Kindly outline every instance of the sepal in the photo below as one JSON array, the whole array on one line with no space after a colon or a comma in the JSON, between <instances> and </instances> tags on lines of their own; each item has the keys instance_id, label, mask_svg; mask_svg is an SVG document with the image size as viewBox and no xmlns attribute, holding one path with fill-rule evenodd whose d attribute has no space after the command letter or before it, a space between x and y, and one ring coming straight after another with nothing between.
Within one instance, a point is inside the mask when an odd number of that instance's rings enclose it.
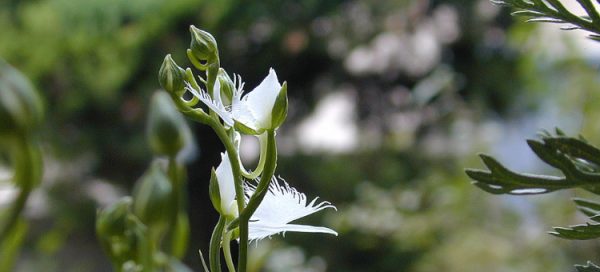
<instances>
[{"instance_id":1,"label":"sepal","mask_svg":"<svg viewBox=\"0 0 600 272\"><path fill-rule=\"evenodd\" d=\"M271 118L271 129L277 129L285 120L287 116L288 109L287 86L287 82L284 82L278 95L273 106Z\"/></svg>"},{"instance_id":2,"label":"sepal","mask_svg":"<svg viewBox=\"0 0 600 272\"><path fill-rule=\"evenodd\" d=\"M211 171L211 176L209 184L209 196L215 210L221 214L222 214L221 207L221 198L219 188L218 180L216 172L214 168L212 168Z\"/></svg>"}]
</instances>

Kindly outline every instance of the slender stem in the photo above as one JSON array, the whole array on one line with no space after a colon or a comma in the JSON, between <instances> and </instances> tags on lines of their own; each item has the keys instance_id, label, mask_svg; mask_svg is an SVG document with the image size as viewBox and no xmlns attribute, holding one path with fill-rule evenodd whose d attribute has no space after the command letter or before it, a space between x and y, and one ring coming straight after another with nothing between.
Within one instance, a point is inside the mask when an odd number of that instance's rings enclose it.
<instances>
[{"instance_id":1,"label":"slender stem","mask_svg":"<svg viewBox=\"0 0 600 272\"><path fill-rule=\"evenodd\" d=\"M226 263L229 272L235 272L235 266L234 266L231 254L230 246L231 236L232 232L225 230L224 231L223 245L223 250Z\"/></svg>"},{"instance_id":2,"label":"slender stem","mask_svg":"<svg viewBox=\"0 0 600 272\"><path fill-rule=\"evenodd\" d=\"M187 247L189 224L185 210L185 203L186 201L184 191L185 179L182 175L176 160L175 156L170 156L168 160L168 173L173 189L172 202L175 208L175 212L171 214L170 234L171 252L173 256L180 258L184 256Z\"/></svg>"},{"instance_id":3,"label":"slender stem","mask_svg":"<svg viewBox=\"0 0 600 272\"><path fill-rule=\"evenodd\" d=\"M17 198L13 204L6 219L0 226L0 242L8 240L6 238L17 224L20 215L25 207L26 202L31 191L41 178L41 170L42 166L40 150L38 145L30 140L28 137L14 137L15 143L11 154L14 165L14 183L21 189Z\"/></svg>"},{"instance_id":4,"label":"slender stem","mask_svg":"<svg viewBox=\"0 0 600 272\"><path fill-rule=\"evenodd\" d=\"M214 119L210 119L207 125L211 126L221 141L223 143L228 154L228 158L231 162L234 179L235 187L236 199L238 211L244 210L245 203L244 202L244 194L242 181L241 176L240 164L238 158L238 152L233 143L227 134L224 128L219 122Z\"/></svg>"},{"instance_id":5,"label":"slender stem","mask_svg":"<svg viewBox=\"0 0 600 272\"><path fill-rule=\"evenodd\" d=\"M259 138L260 146L260 154L259 161L255 170L251 172L247 172L244 168L240 159L240 163L242 171L242 175L248 179L256 179L262 172L263 171L266 159L267 142L267 137L262 135L261 135L257 138Z\"/></svg>"},{"instance_id":6,"label":"slender stem","mask_svg":"<svg viewBox=\"0 0 600 272\"><path fill-rule=\"evenodd\" d=\"M210 119L208 123L213 129L221 141L223 143L228 154L228 158L231 163L235 186L236 199L238 211L244 211L245 201L243 187L241 176L241 169L238 152L223 126L215 119ZM238 272L245 272L248 243L248 230L247 223L245 229L240 227L240 234L238 262Z\"/></svg>"},{"instance_id":7,"label":"slender stem","mask_svg":"<svg viewBox=\"0 0 600 272\"><path fill-rule=\"evenodd\" d=\"M221 240L223 231L225 224L225 218L220 216L218 222L213 231L210 242L209 255L209 263L211 272L221 272L220 256L220 252Z\"/></svg>"},{"instance_id":8,"label":"slender stem","mask_svg":"<svg viewBox=\"0 0 600 272\"><path fill-rule=\"evenodd\" d=\"M226 229L231 230L239 225L240 231L240 242L243 236L242 233L243 229L247 229L249 220L266 194L268 187L276 169L277 157L277 151L276 147L275 134L274 130L269 130L267 133L267 152L265 164L265 168L255 191L255 192L250 199L246 207L237 219L233 220Z\"/></svg>"},{"instance_id":9,"label":"slender stem","mask_svg":"<svg viewBox=\"0 0 600 272\"><path fill-rule=\"evenodd\" d=\"M267 191L270 182L274 174L277 160L277 151L275 139L275 130L267 130L267 157L265 163L265 168L262 174L255 193L252 195L246 207L240 214L239 219L240 241L240 250L238 262L238 272L245 272L247 264L247 250L249 229L248 228L249 220L264 197ZM241 248L243 244L245 248Z\"/></svg>"}]
</instances>

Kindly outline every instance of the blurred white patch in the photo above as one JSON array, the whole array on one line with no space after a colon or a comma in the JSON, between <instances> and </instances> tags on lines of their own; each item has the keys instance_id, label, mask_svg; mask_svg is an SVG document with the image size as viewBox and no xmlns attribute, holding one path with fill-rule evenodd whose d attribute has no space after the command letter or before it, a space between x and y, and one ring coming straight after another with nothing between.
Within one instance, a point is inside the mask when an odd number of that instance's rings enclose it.
<instances>
[{"instance_id":1,"label":"blurred white patch","mask_svg":"<svg viewBox=\"0 0 600 272\"><path fill-rule=\"evenodd\" d=\"M16 197L18 190L14 187L10 181L13 175L12 171L8 168L0 164L0 207L7 205L13 201Z\"/></svg>"},{"instance_id":2,"label":"blurred white patch","mask_svg":"<svg viewBox=\"0 0 600 272\"><path fill-rule=\"evenodd\" d=\"M559 24L537 23L539 30L539 34L532 38L530 46L538 48L539 47L546 49L549 58L558 59L563 59L573 53L573 49L577 50L579 54L583 55L587 59L597 62L600 62L600 48L597 41L594 41L586 37L592 33L582 30L561 30L561 27L567 27L572 26L567 24ZM584 16L588 16L583 9L576 1L569 1L561 0L564 6L575 15ZM597 9L600 8L598 3L594 3Z\"/></svg>"},{"instance_id":3,"label":"blurred white patch","mask_svg":"<svg viewBox=\"0 0 600 272\"><path fill-rule=\"evenodd\" d=\"M84 189L86 195L87 195L102 207L107 206L118 201L121 197L125 195L123 191L117 187L103 180L98 179L92 180L86 183Z\"/></svg>"},{"instance_id":4,"label":"blurred white patch","mask_svg":"<svg viewBox=\"0 0 600 272\"><path fill-rule=\"evenodd\" d=\"M315 256L307 259L304 252L298 247L289 247L287 248L279 248L273 251L272 252L265 265L266 271L279 271L302 272L322 272L326 271L327 266L325 261L320 257Z\"/></svg>"},{"instance_id":5,"label":"blurred white patch","mask_svg":"<svg viewBox=\"0 0 600 272\"><path fill-rule=\"evenodd\" d=\"M260 144L258 140L255 136L241 135L240 152L240 156L244 164L256 162L258 160L260 153Z\"/></svg>"},{"instance_id":6,"label":"blurred white patch","mask_svg":"<svg viewBox=\"0 0 600 272\"><path fill-rule=\"evenodd\" d=\"M414 30L408 31L389 30L383 32L374 37L370 44L358 46L351 51L345 59L344 66L351 73L357 75L377 74L385 76L393 76L398 73L402 73L416 77L424 75L432 69L440 62L442 45L455 41L460 35L460 31L458 15L455 9L447 5L441 5L433 11L433 16L415 26Z\"/></svg>"},{"instance_id":7,"label":"blurred white patch","mask_svg":"<svg viewBox=\"0 0 600 272\"><path fill-rule=\"evenodd\" d=\"M358 143L357 139L358 133L356 122L355 96L350 91L333 93L326 96L319 102L313 114L308 117L296 128L299 146L306 152L318 152L323 151L337 153L349 152L356 148Z\"/></svg>"}]
</instances>

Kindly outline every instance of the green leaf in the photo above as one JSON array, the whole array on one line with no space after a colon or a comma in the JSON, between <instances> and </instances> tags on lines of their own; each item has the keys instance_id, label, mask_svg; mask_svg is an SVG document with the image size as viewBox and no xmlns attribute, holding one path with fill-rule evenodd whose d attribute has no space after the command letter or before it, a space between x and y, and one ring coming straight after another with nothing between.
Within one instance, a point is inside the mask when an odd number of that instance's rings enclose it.
<instances>
[{"instance_id":1,"label":"green leaf","mask_svg":"<svg viewBox=\"0 0 600 272\"><path fill-rule=\"evenodd\" d=\"M546 22L563 24L567 25L562 28L566 30L579 29L583 29L591 32L590 38L597 40L597 34L600 34L600 15L591 0L576 0L588 15L579 16L574 14L562 4L561 0L491 0L491 2L499 5L506 6L516 9L512 14L530 17L526 22Z\"/></svg>"},{"instance_id":2,"label":"green leaf","mask_svg":"<svg viewBox=\"0 0 600 272\"><path fill-rule=\"evenodd\" d=\"M600 267L589 261L588 261L586 265L585 266L581 265L575 265L576 270L579 272L600 272Z\"/></svg>"},{"instance_id":3,"label":"green leaf","mask_svg":"<svg viewBox=\"0 0 600 272\"><path fill-rule=\"evenodd\" d=\"M554 231L548 233L550 234L564 239L577 240L586 240L600 238L600 224L585 223L587 224L574 225L566 228L562 227L553 227Z\"/></svg>"},{"instance_id":4,"label":"green leaf","mask_svg":"<svg viewBox=\"0 0 600 272\"><path fill-rule=\"evenodd\" d=\"M505 167L495 159L487 155L480 154L481 159L489 170L466 169L466 174L474 180L474 185L492 194L512 194L517 195L546 193L558 190L578 187L600 195L600 174L597 169L600 169L600 150L581 139L564 136L563 132L557 129L558 136L553 136L545 131L541 131L542 140L527 140L528 145L541 160L553 167L559 169L565 177L541 175L526 173L517 173L510 170ZM588 211L588 207L582 207L585 214L592 215L592 211Z\"/></svg>"},{"instance_id":5,"label":"green leaf","mask_svg":"<svg viewBox=\"0 0 600 272\"><path fill-rule=\"evenodd\" d=\"M593 217L599 214L600 214L600 202L597 202L585 199L579 198L574 198L573 200L576 204L581 212L590 217Z\"/></svg>"},{"instance_id":6,"label":"green leaf","mask_svg":"<svg viewBox=\"0 0 600 272\"><path fill-rule=\"evenodd\" d=\"M483 161L490 171L479 170L475 169L465 169L466 174L475 181L473 184L486 191L495 194L512 194L516 195L548 193L549 192L572 187L564 178L549 176L529 174L521 174L510 171L493 158L483 154L479 154Z\"/></svg>"}]
</instances>

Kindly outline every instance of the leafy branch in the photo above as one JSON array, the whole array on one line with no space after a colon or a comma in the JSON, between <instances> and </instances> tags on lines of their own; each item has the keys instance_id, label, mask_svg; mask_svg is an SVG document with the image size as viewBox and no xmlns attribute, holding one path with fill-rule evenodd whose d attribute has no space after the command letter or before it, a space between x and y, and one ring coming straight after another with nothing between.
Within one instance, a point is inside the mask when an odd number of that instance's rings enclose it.
<instances>
[{"instance_id":1,"label":"leafy branch","mask_svg":"<svg viewBox=\"0 0 600 272\"><path fill-rule=\"evenodd\" d=\"M551 166L560 170L564 176L554 176L512 172L495 159L485 154L480 154L481 159L489 170L466 169L466 174L474 180L473 184L492 194L506 194L521 195L546 193L558 190L579 187L594 193L600 194L600 158L600 150L589 144L582 138L567 137L558 129L557 136L553 136L546 132L542 136L541 141L535 140L527 140L528 145L539 158Z\"/></svg>"},{"instance_id":2,"label":"leafy branch","mask_svg":"<svg viewBox=\"0 0 600 272\"><path fill-rule=\"evenodd\" d=\"M581 188L600 196L600 149L590 145L583 137L575 138L566 136L557 128L554 136L548 132L541 132L541 140L527 140L528 145L541 160L562 172L563 176L555 176L524 173L518 173L510 170L489 155L479 154L488 170L472 169L465 169L466 174L473 180L473 184L485 191L494 194L507 194L518 195L541 194L564 189ZM586 240L600 238L600 202L578 198L573 199L579 210L587 216L593 222L565 227L554 227L550 234L564 239L577 240ZM600 268L589 261L585 266L579 265L575 266L578 272L600 272Z\"/></svg>"},{"instance_id":3,"label":"leafy branch","mask_svg":"<svg viewBox=\"0 0 600 272\"><path fill-rule=\"evenodd\" d=\"M589 36L592 40L600 41L600 15L591 0L576 0L585 11L586 15L580 16L573 13L562 4L560 0L492 0L493 3L518 9L511 15L516 15L529 17L528 22L541 22L567 24L561 29L568 30L580 29L592 32Z\"/></svg>"}]
</instances>

